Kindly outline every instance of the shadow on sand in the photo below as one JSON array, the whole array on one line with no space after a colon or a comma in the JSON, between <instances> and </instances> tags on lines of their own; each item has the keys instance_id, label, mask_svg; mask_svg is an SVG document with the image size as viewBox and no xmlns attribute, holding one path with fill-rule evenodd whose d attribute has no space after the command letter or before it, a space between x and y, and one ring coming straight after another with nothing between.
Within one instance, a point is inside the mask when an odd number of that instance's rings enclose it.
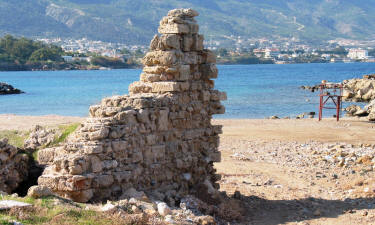
<instances>
[{"instance_id":1,"label":"shadow on sand","mask_svg":"<svg viewBox=\"0 0 375 225\"><path fill-rule=\"evenodd\" d=\"M306 220L322 218L336 218L342 214L351 213L355 213L356 210L369 209L375 209L375 198L365 198L345 199L344 201L336 200L330 200L315 198L310 198L295 200L270 200L264 199L254 196L245 196L241 195L236 197L244 204L246 212L245 216L247 221L244 221L240 224L255 224L270 225L281 224L289 222L301 222Z\"/></svg>"}]
</instances>

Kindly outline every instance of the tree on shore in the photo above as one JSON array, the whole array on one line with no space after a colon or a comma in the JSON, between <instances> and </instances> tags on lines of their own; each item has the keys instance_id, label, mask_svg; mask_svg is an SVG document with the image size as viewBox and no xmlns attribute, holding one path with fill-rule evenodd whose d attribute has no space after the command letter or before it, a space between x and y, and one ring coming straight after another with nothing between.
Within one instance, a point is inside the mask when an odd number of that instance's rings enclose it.
<instances>
[{"instance_id":1,"label":"tree on shore","mask_svg":"<svg viewBox=\"0 0 375 225\"><path fill-rule=\"evenodd\" d=\"M51 61L58 62L62 61L62 57L63 51L60 47L52 45L45 44L41 42L35 41L25 38L16 38L10 35L6 35L0 39L0 61L9 63L20 64L22 65L28 62Z\"/></svg>"}]
</instances>

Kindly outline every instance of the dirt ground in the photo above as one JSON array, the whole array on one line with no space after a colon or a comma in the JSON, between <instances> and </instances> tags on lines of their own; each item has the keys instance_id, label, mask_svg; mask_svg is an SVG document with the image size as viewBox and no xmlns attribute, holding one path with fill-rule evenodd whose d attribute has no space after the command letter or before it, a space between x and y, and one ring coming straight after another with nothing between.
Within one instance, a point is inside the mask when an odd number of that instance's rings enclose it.
<instances>
[{"instance_id":1,"label":"dirt ground","mask_svg":"<svg viewBox=\"0 0 375 225\"><path fill-rule=\"evenodd\" d=\"M82 122L84 118L80 117L71 117L54 115L38 116L22 116L10 114L0 114L0 130L15 130L24 131L29 130L35 126L35 125L48 126L64 125L72 123Z\"/></svg>"},{"instance_id":2,"label":"dirt ground","mask_svg":"<svg viewBox=\"0 0 375 225\"><path fill-rule=\"evenodd\" d=\"M374 160L370 161L374 155L375 133L374 124L358 119L345 119L339 122L329 118L319 123L316 119L290 120L286 119L276 120L215 120L214 123L224 125L221 137L220 151L222 152L222 162L215 165L222 178L220 182L221 190L226 192L230 195L237 191L241 193L240 199L243 204L245 218L240 224L375 224L375 178L373 170ZM362 157L370 157L367 162L359 162ZM348 160L340 164L347 152ZM349 159L354 154L354 160Z\"/></svg>"},{"instance_id":3,"label":"dirt ground","mask_svg":"<svg viewBox=\"0 0 375 225\"><path fill-rule=\"evenodd\" d=\"M375 224L375 175L374 171L375 159L375 124L349 117L338 122L332 119L324 119L321 123L314 119L304 119L300 120L288 119L270 120L266 119L226 120L214 120L214 123L224 125L221 137L220 151L222 152L222 162L215 164L216 169L222 177L220 182L221 190L231 196L236 192L234 198L241 202L241 211L243 218L237 224L263 224L267 225L280 224ZM75 117L45 116L40 117L5 115L0 115L0 130L28 130L37 124L45 126L52 126L82 121L85 118Z\"/></svg>"}]
</instances>

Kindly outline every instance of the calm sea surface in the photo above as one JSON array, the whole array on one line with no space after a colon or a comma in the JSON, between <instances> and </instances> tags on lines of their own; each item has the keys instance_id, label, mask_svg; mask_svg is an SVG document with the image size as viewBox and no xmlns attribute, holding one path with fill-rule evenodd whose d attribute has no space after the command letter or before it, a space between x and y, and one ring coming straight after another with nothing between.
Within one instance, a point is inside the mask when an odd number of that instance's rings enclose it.
<instances>
[{"instance_id":1,"label":"calm sea surface","mask_svg":"<svg viewBox=\"0 0 375 225\"><path fill-rule=\"evenodd\" d=\"M218 118L262 118L273 115L283 116L294 116L304 112L317 111L319 100L316 93L300 90L298 86L319 84L323 79L334 82L339 82L345 79L358 78L364 74L375 73L375 63L340 63L338 64L303 64L281 65L237 65L219 66L219 77L216 81L216 89L227 92L228 100L224 102L227 110L225 115L214 116ZM0 96L0 114L37 115L45 115L52 114L74 116L87 116L89 106L100 102L101 98L116 95L128 94L127 86L132 82L139 79L141 70L128 70L90 71L63 71L31 72L0 72L0 82L6 82L26 92L26 94ZM324 116L332 116L335 112L327 111Z\"/></svg>"}]
</instances>

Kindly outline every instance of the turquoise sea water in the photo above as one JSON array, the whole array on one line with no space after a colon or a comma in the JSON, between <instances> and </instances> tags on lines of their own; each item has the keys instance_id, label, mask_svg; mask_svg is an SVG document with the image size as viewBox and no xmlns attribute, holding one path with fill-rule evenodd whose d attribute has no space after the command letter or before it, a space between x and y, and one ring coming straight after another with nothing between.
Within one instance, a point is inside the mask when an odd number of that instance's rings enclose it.
<instances>
[{"instance_id":1,"label":"turquoise sea water","mask_svg":"<svg viewBox=\"0 0 375 225\"><path fill-rule=\"evenodd\" d=\"M215 81L216 89L227 92L228 100L223 102L226 107L226 114L214 117L219 118L264 118L272 115L285 116L294 116L304 112L317 111L318 101L317 93L311 93L298 88L302 85L313 85L325 80L336 82L353 78L360 77L364 74L375 73L375 63L352 63L342 64L302 64L280 65L233 65L219 66L219 78ZM0 114L39 115L53 114L75 116L88 116L88 106L98 103L104 97L127 94L127 88L130 83L139 79L141 70L128 70L90 71L52 71L20 72L0 72L0 82L6 82L27 93L19 95L0 95ZM325 116L332 116L335 111L326 111Z\"/></svg>"}]
</instances>

